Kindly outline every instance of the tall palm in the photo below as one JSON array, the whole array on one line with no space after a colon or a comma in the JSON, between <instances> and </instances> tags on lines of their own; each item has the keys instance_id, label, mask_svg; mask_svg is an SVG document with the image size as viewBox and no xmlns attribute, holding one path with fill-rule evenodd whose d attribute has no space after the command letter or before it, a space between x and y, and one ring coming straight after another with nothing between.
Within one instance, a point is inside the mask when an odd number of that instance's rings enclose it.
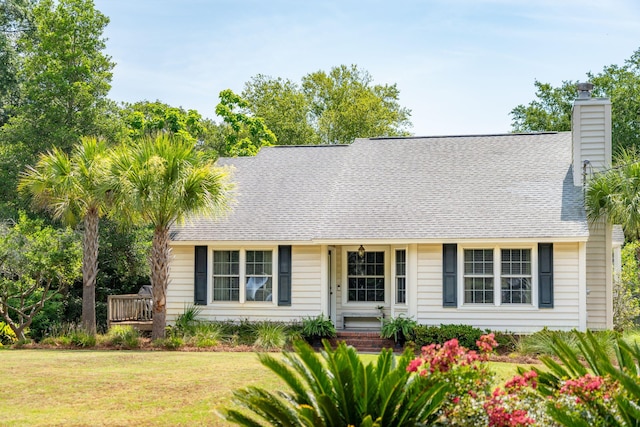
<instances>
[{"instance_id":1,"label":"tall palm","mask_svg":"<svg viewBox=\"0 0 640 427\"><path fill-rule=\"evenodd\" d=\"M132 146L123 146L116 150L112 159L112 184L118 215L122 218L138 223L151 225L154 231L150 259L151 280L153 299L153 320L152 339L164 337L166 322L166 291L169 279L170 245L169 229L175 222L182 222L189 215L214 215L226 207L228 199L228 187L225 170L214 166L212 162L204 159L200 153L196 151L194 145L178 137L161 134L154 137L145 137Z\"/></svg>"},{"instance_id":2,"label":"tall palm","mask_svg":"<svg viewBox=\"0 0 640 427\"><path fill-rule=\"evenodd\" d=\"M98 235L99 219L105 212L105 173L108 169L108 155L105 141L85 136L73 149L70 156L56 148L41 155L35 167L29 166L20 176L19 190L31 195L34 205L50 212L54 218L73 226L82 221L84 226L83 241L83 261L82 265L83 281L82 304L82 326L89 333L96 334L95 290L98 267Z\"/></svg>"},{"instance_id":3,"label":"tall palm","mask_svg":"<svg viewBox=\"0 0 640 427\"><path fill-rule=\"evenodd\" d=\"M620 154L617 160L617 167L596 175L589 183L586 191L585 204L590 221L595 221L605 218L612 224L621 224L627 236L635 239L640 238L640 163L634 151L627 151Z\"/></svg>"}]
</instances>

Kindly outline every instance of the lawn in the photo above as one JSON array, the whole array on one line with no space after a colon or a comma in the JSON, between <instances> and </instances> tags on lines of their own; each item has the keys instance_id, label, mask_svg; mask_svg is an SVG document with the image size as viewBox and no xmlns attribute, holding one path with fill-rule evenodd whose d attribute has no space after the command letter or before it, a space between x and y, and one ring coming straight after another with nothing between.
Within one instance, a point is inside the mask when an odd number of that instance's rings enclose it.
<instances>
[{"instance_id":1,"label":"lawn","mask_svg":"<svg viewBox=\"0 0 640 427\"><path fill-rule=\"evenodd\" d=\"M245 385L257 385L273 390L283 385L275 375L261 366L254 353L181 352L157 351L1 350L0 355L0 377L2 381L2 397L0 401L0 419L3 426L50 426L54 425L75 426L97 425L112 426L134 425L139 426L173 426L180 425L221 426L228 425L217 416L216 411L229 404L232 391ZM502 379L509 377L516 371L516 364L495 363L491 365ZM376 356L368 355L364 358L372 360Z\"/></svg>"}]
</instances>

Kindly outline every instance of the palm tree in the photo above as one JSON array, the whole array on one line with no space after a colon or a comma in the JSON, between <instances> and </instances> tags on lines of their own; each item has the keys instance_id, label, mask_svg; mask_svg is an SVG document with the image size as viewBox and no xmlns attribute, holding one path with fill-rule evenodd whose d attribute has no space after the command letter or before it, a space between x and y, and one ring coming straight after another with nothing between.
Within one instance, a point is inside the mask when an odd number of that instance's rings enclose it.
<instances>
[{"instance_id":1,"label":"palm tree","mask_svg":"<svg viewBox=\"0 0 640 427\"><path fill-rule=\"evenodd\" d=\"M214 166L212 162L204 159L201 153L197 152L193 144L179 137L160 134L154 137L145 137L132 146L122 146L116 150L112 159L112 188L118 216L123 219L153 227L153 238L150 259L151 280L153 299L153 320L152 339L164 338L166 322L166 291L169 279L169 263L170 259L169 230L174 223L183 221L190 215L213 215L225 208L228 200L228 187L225 170Z\"/></svg>"},{"instance_id":2,"label":"palm tree","mask_svg":"<svg viewBox=\"0 0 640 427\"><path fill-rule=\"evenodd\" d=\"M98 235L99 219L105 212L105 173L108 169L108 157L106 142L95 138L85 137L73 149L70 156L56 147L41 155L35 167L30 166L21 174L19 190L31 195L34 205L50 212L57 219L68 225L74 226L82 220L84 229L83 238L83 260L82 265L83 281L82 304L82 327L91 334L96 334L95 290L98 267Z\"/></svg>"},{"instance_id":3,"label":"palm tree","mask_svg":"<svg viewBox=\"0 0 640 427\"><path fill-rule=\"evenodd\" d=\"M585 202L588 217L592 221L597 221L606 218L610 224L622 224L626 236L635 240L640 238L640 162L633 151L624 151L618 157L616 162L618 166L596 175L589 183L586 191Z\"/></svg>"}]
</instances>

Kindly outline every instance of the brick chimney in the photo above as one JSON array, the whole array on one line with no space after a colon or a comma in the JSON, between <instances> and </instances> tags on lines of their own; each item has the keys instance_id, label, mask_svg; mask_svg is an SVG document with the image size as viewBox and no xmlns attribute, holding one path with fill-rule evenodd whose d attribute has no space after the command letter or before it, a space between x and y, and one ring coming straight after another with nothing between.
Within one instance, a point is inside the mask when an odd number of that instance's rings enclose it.
<instances>
[{"instance_id":1,"label":"brick chimney","mask_svg":"<svg viewBox=\"0 0 640 427\"><path fill-rule=\"evenodd\" d=\"M594 84L588 83L577 83L578 97L574 102L572 113L573 178L575 186L582 186L584 178L588 179L593 173L610 168L612 152L611 129L611 101L607 98L591 98L591 92Z\"/></svg>"}]
</instances>

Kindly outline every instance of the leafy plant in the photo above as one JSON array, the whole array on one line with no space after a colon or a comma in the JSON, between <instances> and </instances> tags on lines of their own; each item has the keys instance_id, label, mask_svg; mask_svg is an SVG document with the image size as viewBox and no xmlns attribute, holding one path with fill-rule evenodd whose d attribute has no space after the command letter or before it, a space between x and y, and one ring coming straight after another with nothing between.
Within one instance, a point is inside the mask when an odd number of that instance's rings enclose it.
<instances>
[{"instance_id":1,"label":"leafy plant","mask_svg":"<svg viewBox=\"0 0 640 427\"><path fill-rule=\"evenodd\" d=\"M517 343L516 348L519 353L533 355L553 355L555 352L555 341L560 340L575 352L579 352L579 341L576 335L569 331L555 331L546 328L533 334L521 337ZM616 333L612 331L600 331L593 333L594 339L598 341L601 346L608 354L613 355L613 347L616 337Z\"/></svg>"},{"instance_id":2,"label":"leafy plant","mask_svg":"<svg viewBox=\"0 0 640 427\"><path fill-rule=\"evenodd\" d=\"M184 346L184 341L181 337L173 336L167 336L169 337L154 340L151 344L155 347L163 348L169 350L176 350Z\"/></svg>"},{"instance_id":3,"label":"leafy plant","mask_svg":"<svg viewBox=\"0 0 640 427\"><path fill-rule=\"evenodd\" d=\"M16 342L17 338L15 334L11 328L3 322L0 322L0 346L5 345L10 345Z\"/></svg>"},{"instance_id":4,"label":"leafy plant","mask_svg":"<svg viewBox=\"0 0 640 427\"><path fill-rule=\"evenodd\" d=\"M220 324L211 322L202 322L197 324L192 332L192 336L189 336L188 343L194 345L199 348L210 347L214 347L220 343L222 335L222 328Z\"/></svg>"},{"instance_id":5,"label":"leafy plant","mask_svg":"<svg viewBox=\"0 0 640 427\"><path fill-rule=\"evenodd\" d=\"M234 402L247 410L227 408L224 415L227 420L244 426L256 426L266 422L272 425L305 426L413 426L423 423L428 425L435 420L435 414L443 403L448 386L445 382L436 382L424 377L412 375L406 370L413 355L407 352L397 360L391 350L383 350L375 362L365 366L355 350L341 342L334 351L325 339L323 353L316 353L311 346L301 341L294 343L295 353L284 353L282 358L260 353L260 362L284 380L289 390L276 392L257 387L248 387L234 392Z\"/></svg>"},{"instance_id":6,"label":"leafy plant","mask_svg":"<svg viewBox=\"0 0 640 427\"><path fill-rule=\"evenodd\" d=\"M469 325L457 324L448 324L450 325L431 326L421 325L417 325L411 335L410 339L414 341L417 348L434 343L437 344L443 344L452 339L457 339L460 345L469 349L477 350L476 343L483 334L482 330Z\"/></svg>"},{"instance_id":7,"label":"leafy plant","mask_svg":"<svg viewBox=\"0 0 640 427\"><path fill-rule=\"evenodd\" d=\"M87 332L83 329L79 328L71 333L69 337L72 345L78 347L85 348L90 347L94 347L97 341L95 335Z\"/></svg>"},{"instance_id":8,"label":"leafy plant","mask_svg":"<svg viewBox=\"0 0 640 427\"><path fill-rule=\"evenodd\" d=\"M184 312L176 317L175 324L176 329L183 334L188 335L193 335L195 330L196 326L199 322L198 316L199 316L201 312L201 308L192 304L185 306Z\"/></svg>"},{"instance_id":9,"label":"leafy plant","mask_svg":"<svg viewBox=\"0 0 640 427\"><path fill-rule=\"evenodd\" d=\"M578 349L574 349L568 345L558 336L553 337L553 352L559 361L544 355L539 359L545 364L546 369L533 368L539 377L538 390L542 395L551 399L548 405L548 411L556 421L563 425L584 427L596 425L611 426L636 426L640 417L640 349L638 345L631 346L618 336L614 343L615 362L611 360L607 350L592 332L582 333L573 331ZM570 395L569 399L560 399L564 395Z\"/></svg>"},{"instance_id":10,"label":"leafy plant","mask_svg":"<svg viewBox=\"0 0 640 427\"><path fill-rule=\"evenodd\" d=\"M255 325L256 341L255 339L254 345L265 349L279 349L283 348L287 340L286 339L285 326L282 324L271 322L260 322Z\"/></svg>"},{"instance_id":11,"label":"leafy plant","mask_svg":"<svg viewBox=\"0 0 640 427\"><path fill-rule=\"evenodd\" d=\"M124 326L120 325L116 325L111 327L106 335L106 340L110 345L128 348L138 348L140 345L140 335L138 330L129 325Z\"/></svg>"},{"instance_id":12,"label":"leafy plant","mask_svg":"<svg viewBox=\"0 0 640 427\"><path fill-rule=\"evenodd\" d=\"M403 345L406 341L408 337L412 336L414 329L418 325L417 321L410 317L405 317L401 314L394 318L382 318L381 337L384 338L393 338L396 343Z\"/></svg>"},{"instance_id":13,"label":"leafy plant","mask_svg":"<svg viewBox=\"0 0 640 427\"><path fill-rule=\"evenodd\" d=\"M313 317L303 317L301 334L309 342L325 338L334 338L336 335L336 330L332 321L324 316L324 314L320 314L319 316Z\"/></svg>"}]
</instances>

